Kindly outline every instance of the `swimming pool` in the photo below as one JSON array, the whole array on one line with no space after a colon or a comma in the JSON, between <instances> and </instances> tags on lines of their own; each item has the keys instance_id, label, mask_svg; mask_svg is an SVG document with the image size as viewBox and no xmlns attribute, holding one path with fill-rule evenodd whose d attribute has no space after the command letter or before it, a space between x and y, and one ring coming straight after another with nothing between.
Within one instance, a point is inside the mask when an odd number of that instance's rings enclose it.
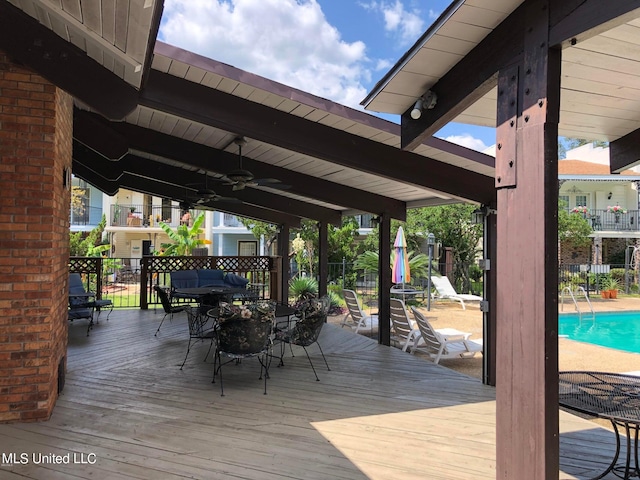
<instances>
[{"instance_id":1,"label":"swimming pool","mask_svg":"<svg viewBox=\"0 0 640 480\"><path fill-rule=\"evenodd\" d=\"M569 339L640 354L640 311L628 311L626 312L596 312L595 323L590 314L583 314L582 321L577 313L566 314L560 313L559 318L559 335L568 337Z\"/></svg>"}]
</instances>

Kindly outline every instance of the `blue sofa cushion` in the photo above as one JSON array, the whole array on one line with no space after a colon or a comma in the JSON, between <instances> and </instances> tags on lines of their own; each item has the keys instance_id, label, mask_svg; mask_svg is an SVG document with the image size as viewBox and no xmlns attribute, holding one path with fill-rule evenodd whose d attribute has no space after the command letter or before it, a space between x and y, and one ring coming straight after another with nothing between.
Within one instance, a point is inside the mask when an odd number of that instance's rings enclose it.
<instances>
[{"instance_id":1,"label":"blue sofa cushion","mask_svg":"<svg viewBox=\"0 0 640 480\"><path fill-rule=\"evenodd\" d=\"M224 279L224 271L217 269L197 269L198 285L200 287L211 287L226 286Z\"/></svg>"},{"instance_id":2,"label":"blue sofa cushion","mask_svg":"<svg viewBox=\"0 0 640 480\"><path fill-rule=\"evenodd\" d=\"M232 273L228 273L224 279L225 283L233 287L241 288L245 288L249 281L248 279L238 275Z\"/></svg>"},{"instance_id":3,"label":"blue sofa cushion","mask_svg":"<svg viewBox=\"0 0 640 480\"><path fill-rule=\"evenodd\" d=\"M194 288L199 286L199 281L197 272L194 270L182 270L180 271L176 271L170 272L171 282L171 288Z\"/></svg>"}]
</instances>

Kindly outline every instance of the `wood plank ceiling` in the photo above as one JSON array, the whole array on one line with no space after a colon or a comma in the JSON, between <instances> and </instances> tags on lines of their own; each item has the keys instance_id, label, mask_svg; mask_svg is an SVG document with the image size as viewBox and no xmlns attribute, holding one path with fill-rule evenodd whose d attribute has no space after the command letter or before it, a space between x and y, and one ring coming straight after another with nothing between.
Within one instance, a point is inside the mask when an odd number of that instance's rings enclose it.
<instances>
[{"instance_id":1,"label":"wood plank ceiling","mask_svg":"<svg viewBox=\"0 0 640 480\"><path fill-rule=\"evenodd\" d=\"M640 17L632 12L613 25L604 25L597 35L578 35L562 44L561 110L559 132L562 136L595 140L613 141L640 127L640 84L637 79L640 72ZM450 7L375 87L362 103L367 110L398 114L406 113L419 97L432 88L522 4L522 0L504 0L485 2L478 0L460 0L453 3ZM496 127L496 109L497 87L493 86L472 104L454 116L453 121L468 124Z\"/></svg>"}]
</instances>

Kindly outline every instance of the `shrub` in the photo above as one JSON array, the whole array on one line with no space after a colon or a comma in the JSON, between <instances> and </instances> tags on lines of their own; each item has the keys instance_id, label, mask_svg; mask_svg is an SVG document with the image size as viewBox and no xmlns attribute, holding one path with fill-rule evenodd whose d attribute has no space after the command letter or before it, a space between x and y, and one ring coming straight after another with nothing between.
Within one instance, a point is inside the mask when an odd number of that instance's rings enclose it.
<instances>
[{"instance_id":1,"label":"shrub","mask_svg":"<svg viewBox=\"0 0 640 480\"><path fill-rule=\"evenodd\" d=\"M294 297L295 301L298 301L318 296L318 285L317 281L313 278L309 277L296 277L289 282L289 288L290 294Z\"/></svg>"}]
</instances>

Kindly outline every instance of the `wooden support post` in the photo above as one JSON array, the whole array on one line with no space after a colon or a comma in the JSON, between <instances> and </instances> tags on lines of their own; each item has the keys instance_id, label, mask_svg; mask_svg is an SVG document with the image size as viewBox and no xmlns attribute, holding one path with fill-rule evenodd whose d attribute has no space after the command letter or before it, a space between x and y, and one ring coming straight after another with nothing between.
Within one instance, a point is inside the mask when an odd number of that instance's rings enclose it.
<instances>
[{"instance_id":1,"label":"wooden support post","mask_svg":"<svg viewBox=\"0 0 640 480\"><path fill-rule=\"evenodd\" d=\"M327 294L328 270L328 226L326 222L320 221L317 225L319 236L319 249L318 253L319 263L319 270L318 295L321 297Z\"/></svg>"},{"instance_id":2,"label":"wooden support post","mask_svg":"<svg viewBox=\"0 0 640 480\"><path fill-rule=\"evenodd\" d=\"M278 254L282 259L282 264L280 284L281 297L284 304L288 303L289 289L290 266L289 255L289 238L290 232L289 225L285 224L281 224L277 239L278 245Z\"/></svg>"},{"instance_id":3,"label":"wooden support post","mask_svg":"<svg viewBox=\"0 0 640 480\"><path fill-rule=\"evenodd\" d=\"M560 51L549 49L549 0L528 0L524 34L524 54L519 64L499 72L496 172L497 202L497 327L497 420L497 479L525 478L532 480L554 480L559 476L557 302L558 295L557 236L558 170L557 141L560 82Z\"/></svg>"},{"instance_id":4,"label":"wooden support post","mask_svg":"<svg viewBox=\"0 0 640 480\"><path fill-rule=\"evenodd\" d=\"M378 304L378 339L380 344L386 345L390 345L390 291L392 283L391 276L392 275L390 262L391 250L391 236L390 232L391 224L390 216L386 213L379 216L380 221L379 226L379 267Z\"/></svg>"}]
</instances>

